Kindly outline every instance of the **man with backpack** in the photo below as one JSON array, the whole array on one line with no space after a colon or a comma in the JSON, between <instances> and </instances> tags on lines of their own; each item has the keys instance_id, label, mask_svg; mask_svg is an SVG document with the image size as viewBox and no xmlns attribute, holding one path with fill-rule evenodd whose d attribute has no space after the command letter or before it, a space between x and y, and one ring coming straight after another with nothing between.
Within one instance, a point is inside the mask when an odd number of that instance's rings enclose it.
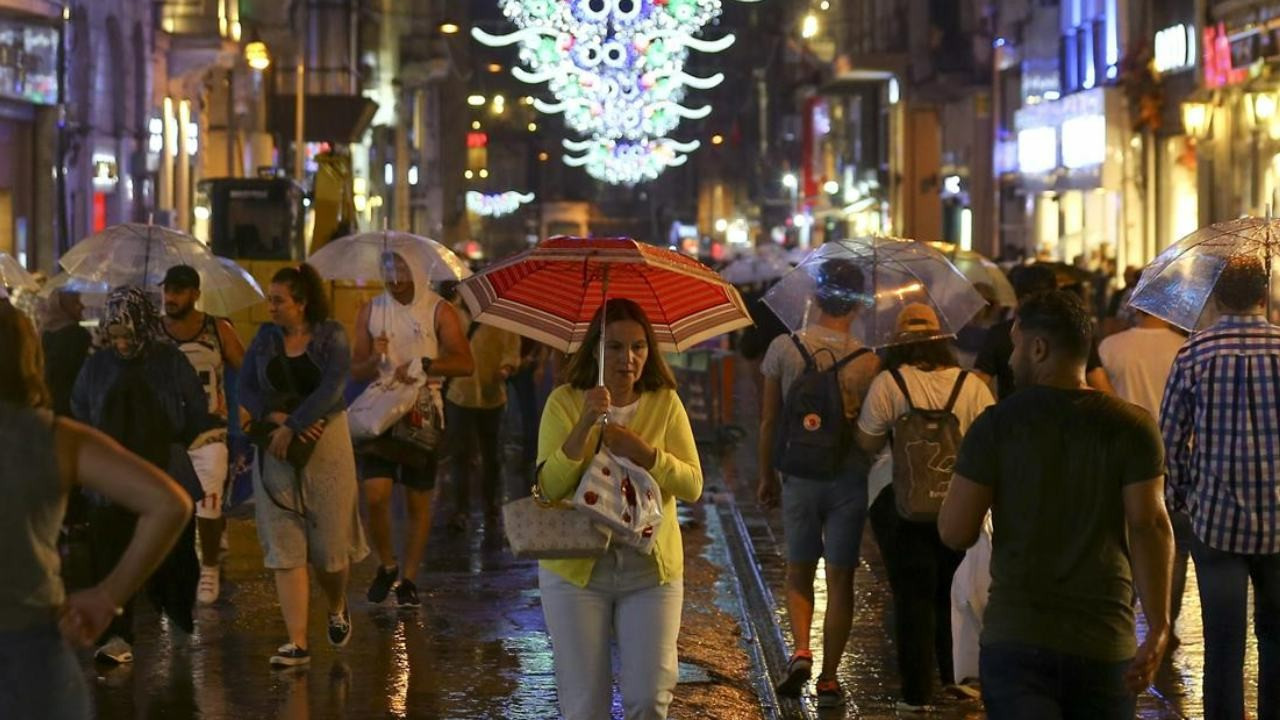
<instances>
[{"instance_id":1,"label":"man with backpack","mask_svg":"<svg viewBox=\"0 0 1280 720\"><path fill-rule=\"evenodd\" d=\"M810 631L814 609L814 581L819 559L824 559L828 601L824 625L822 665L816 688L819 707L839 707L846 701L835 674L848 639L853 613L853 582L867 510L868 457L855 447L852 428L867 390L879 367L878 358L849 334L858 309L866 301L864 273L849 260L830 259L818 268L810 325L793 335L781 335L773 340L760 367L764 378L758 451L759 469L758 498L767 509L782 503L787 550L787 605L796 648L777 689L780 695L798 698L812 674Z\"/></svg>"}]
</instances>

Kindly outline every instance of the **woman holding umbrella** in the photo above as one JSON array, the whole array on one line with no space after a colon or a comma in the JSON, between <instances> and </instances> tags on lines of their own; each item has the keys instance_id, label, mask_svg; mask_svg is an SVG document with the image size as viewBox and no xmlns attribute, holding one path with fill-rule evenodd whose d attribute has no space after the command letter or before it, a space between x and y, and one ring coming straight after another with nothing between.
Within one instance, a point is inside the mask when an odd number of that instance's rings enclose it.
<instances>
[{"instance_id":1,"label":"woman holding umbrella","mask_svg":"<svg viewBox=\"0 0 1280 720\"><path fill-rule=\"evenodd\" d=\"M625 299L611 299L592 321L581 350L574 355L567 370L568 383L552 392L543 415L539 438L537 481L548 500L571 498L599 443L649 471L662 491L663 516L651 556L625 545L615 544L601 557L540 561L539 582L547 625L552 639L560 708L567 720L593 720L610 715L611 699L610 644L615 635L621 661L619 681L626 718L666 718L677 676L677 642L683 597L683 550L674 501L694 502L701 496L702 472L689 420L675 389L675 380L658 349L653 328L640 305ZM601 368L603 363L603 384L597 384ZM604 329L601 348L601 311Z\"/></svg>"}]
</instances>

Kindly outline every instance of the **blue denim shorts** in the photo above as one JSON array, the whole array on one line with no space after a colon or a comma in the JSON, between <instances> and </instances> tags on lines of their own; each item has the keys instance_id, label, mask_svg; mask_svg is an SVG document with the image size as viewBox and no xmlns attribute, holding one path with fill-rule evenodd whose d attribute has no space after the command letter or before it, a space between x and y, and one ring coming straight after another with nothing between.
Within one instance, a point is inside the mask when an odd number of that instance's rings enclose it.
<instances>
[{"instance_id":1,"label":"blue denim shorts","mask_svg":"<svg viewBox=\"0 0 1280 720\"><path fill-rule=\"evenodd\" d=\"M854 568L859 562L861 540L868 511L868 491L866 470L849 470L833 480L814 480L784 476L782 492L783 520L788 562L799 564L815 564L825 558L827 565Z\"/></svg>"}]
</instances>

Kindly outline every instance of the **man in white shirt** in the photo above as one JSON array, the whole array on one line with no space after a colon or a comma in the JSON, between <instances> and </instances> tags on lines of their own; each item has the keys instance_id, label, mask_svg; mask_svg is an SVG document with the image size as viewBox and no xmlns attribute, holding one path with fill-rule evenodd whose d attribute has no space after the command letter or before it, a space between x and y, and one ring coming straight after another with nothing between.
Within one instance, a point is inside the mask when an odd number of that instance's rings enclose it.
<instances>
[{"instance_id":1,"label":"man in white shirt","mask_svg":"<svg viewBox=\"0 0 1280 720\"><path fill-rule=\"evenodd\" d=\"M1104 368L1119 397L1145 409L1158 421L1165 388L1176 354L1186 341L1186 337L1163 320L1134 308L1137 324L1130 329L1109 336L1100 343L1099 352ZM1175 555L1172 578L1171 623L1177 624L1185 589L1187 568L1192 531L1190 518L1184 511L1169 511L1175 535ZM1176 634L1171 634L1171 648L1180 642Z\"/></svg>"},{"instance_id":2,"label":"man in white shirt","mask_svg":"<svg viewBox=\"0 0 1280 720\"><path fill-rule=\"evenodd\" d=\"M1104 368L1118 395L1123 399L1144 408L1155 418L1159 418L1160 404L1175 355L1187 339L1161 319L1137 310L1139 320L1134 328L1106 337L1099 346L1099 353Z\"/></svg>"}]
</instances>

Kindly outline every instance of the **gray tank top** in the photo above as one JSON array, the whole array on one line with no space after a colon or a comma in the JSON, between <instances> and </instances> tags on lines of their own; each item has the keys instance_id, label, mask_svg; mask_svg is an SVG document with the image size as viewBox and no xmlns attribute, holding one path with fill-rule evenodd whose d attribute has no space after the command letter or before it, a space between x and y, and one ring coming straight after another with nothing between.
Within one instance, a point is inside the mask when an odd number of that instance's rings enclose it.
<instances>
[{"instance_id":1,"label":"gray tank top","mask_svg":"<svg viewBox=\"0 0 1280 720\"><path fill-rule=\"evenodd\" d=\"M0 505L0 576L0 631L24 629L52 622L55 610L65 602L65 591L60 575L60 562L57 541L66 506L66 495L63 491L55 453L52 414L0 402L0 494L6 499Z\"/></svg>"}]
</instances>

